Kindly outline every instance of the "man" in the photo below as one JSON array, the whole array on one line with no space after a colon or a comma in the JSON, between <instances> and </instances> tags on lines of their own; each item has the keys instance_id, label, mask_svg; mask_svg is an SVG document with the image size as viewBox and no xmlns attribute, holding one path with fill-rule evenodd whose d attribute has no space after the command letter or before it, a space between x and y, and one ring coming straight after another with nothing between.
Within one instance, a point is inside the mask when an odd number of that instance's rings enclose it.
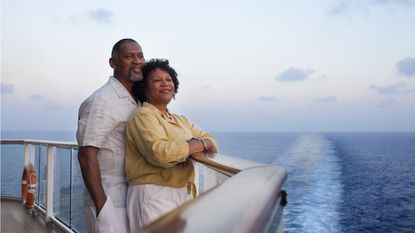
<instances>
[{"instance_id":1,"label":"man","mask_svg":"<svg viewBox=\"0 0 415 233\"><path fill-rule=\"evenodd\" d=\"M127 184L124 169L125 149L124 140L125 128L129 117L138 106L133 95L133 83L142 79L142 68L145 62L141 46L133 39L122 39L114 45L109 63L114 70L113 75L106 84L97 90L82 103L79 110L77 137L79 147L78 158L83 178L88 191L84 193L84 204L87 232L129 232L128 221L126 211L126 198Z\"/></svg>"}]
</instances>

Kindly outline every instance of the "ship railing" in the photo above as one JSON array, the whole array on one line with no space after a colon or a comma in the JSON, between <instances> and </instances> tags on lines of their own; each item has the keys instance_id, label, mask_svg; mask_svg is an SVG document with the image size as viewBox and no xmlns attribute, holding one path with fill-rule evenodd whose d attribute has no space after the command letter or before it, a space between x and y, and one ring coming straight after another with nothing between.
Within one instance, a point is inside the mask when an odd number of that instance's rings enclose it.
<instances>
[{"instance_id":1,"label":"ship railing","mask_svg":"<svg viewBox=\"0 0 415 233\"><path fill-rule=\"evenodd\" d=\"M285 198L282 186L287 176L286 171L282 168L258 163L220 154L208 154L200 153L192 156L196 171L196 181L198 197L177 208L145 228L143 232L273 232L282 231L281 217ZM1 198L19 198L23 166L31 163L35 165L38 182L35 207L44 217L46 222L52 222L66 232L83 232L84 225L82 193L84 186L77 158L78 148L77 143L37 140L1 140L2 185ZM13 156L13 158L6 159L6 156ZM5 177L9 177L7 181Z\"/></svg>"},{"instance_id":2,"label":"ship railing","mask_svg":"<svg viewBox=\"0 0 415 233\"><path fill-rule=\"evenodd\" d=\"M21 194L21 181L23 168L30 163L34 165L37 178L37 185L35 193L35 208L38 213L44 216L46 222L52 222L66 232L82 232L81 228L83 224L84 218L78 218L79 213L83 214L82 204L74 205L82 199L83 184L78 182L82 180L77 160L77 155L78 147L76 143L39 140L1 140L2 185L1 198L20 198ZM72 185L77 183L79 185Z\"/></svg>"}]
</instances>

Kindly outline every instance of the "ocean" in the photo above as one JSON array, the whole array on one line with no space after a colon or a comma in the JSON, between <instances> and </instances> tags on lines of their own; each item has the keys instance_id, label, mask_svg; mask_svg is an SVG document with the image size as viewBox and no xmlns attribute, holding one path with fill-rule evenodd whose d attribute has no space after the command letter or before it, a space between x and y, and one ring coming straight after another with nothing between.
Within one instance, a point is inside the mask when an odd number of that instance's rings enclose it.
<instances>
[{"instance_id":1,"label":"ocean","mask_svg":"<svg viewBox=\"0 0 415 233\"><path fill-rule=\"evenodd\" d=\"M284 232L415 232L415 132L398 132L318 133L245 133L217 132L213 134L219 142L221 153L232 156L282 167L288 171L288 178L283 188L288 192L288 204L284 210ZM2 139L38 139L66 141L75 141L75 132L2 132ZM12 173L8 173L7 169L10 164L9 157L4 156L5 150L2 146L1 153L1 181L2 192L10 192L11 178ZM76 182L81 182L78 177Z\"/></svg>"}]
</instances>

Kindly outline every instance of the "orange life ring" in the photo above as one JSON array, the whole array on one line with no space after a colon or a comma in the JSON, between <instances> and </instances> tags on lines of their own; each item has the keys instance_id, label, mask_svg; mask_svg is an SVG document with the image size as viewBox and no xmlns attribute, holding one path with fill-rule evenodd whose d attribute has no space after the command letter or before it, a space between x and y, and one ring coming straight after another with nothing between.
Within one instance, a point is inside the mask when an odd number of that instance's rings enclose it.
<instances>
[{"instance_id":1,"label":"orange life ring","mask_svg":"<svg viewBox=\"0 0 415 233\"><path fill-rule=\"evenodd\" d=\"M37 178L35 173L35 169L33 165L33 164L30 163L24 168L22 178L22 187L21 192L22 202L25 207L25 208L30 209L34 207L35 199L35 192L37 183Z\"/></svg>"}]
</instances>

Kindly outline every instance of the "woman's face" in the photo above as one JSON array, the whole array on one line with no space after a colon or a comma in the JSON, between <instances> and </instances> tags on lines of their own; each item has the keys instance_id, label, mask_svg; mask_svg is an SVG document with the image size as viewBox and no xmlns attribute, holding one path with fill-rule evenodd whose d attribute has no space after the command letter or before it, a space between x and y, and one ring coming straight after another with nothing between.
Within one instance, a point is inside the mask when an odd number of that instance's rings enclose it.
<instances>
[{"instance_id":1,"label":"woman's face","mask_svg":"<svg viewBox=\"0 0 415 233\"><path fill-rule=\"evenodd\" d=\"M167 105L171 100L174 95L174 84L170 75L165 71L157 67L154 71L150 72L149 77L147 84L146 97L147 95L148 102L154 105Z\"/></svg>"}]
</instances>

